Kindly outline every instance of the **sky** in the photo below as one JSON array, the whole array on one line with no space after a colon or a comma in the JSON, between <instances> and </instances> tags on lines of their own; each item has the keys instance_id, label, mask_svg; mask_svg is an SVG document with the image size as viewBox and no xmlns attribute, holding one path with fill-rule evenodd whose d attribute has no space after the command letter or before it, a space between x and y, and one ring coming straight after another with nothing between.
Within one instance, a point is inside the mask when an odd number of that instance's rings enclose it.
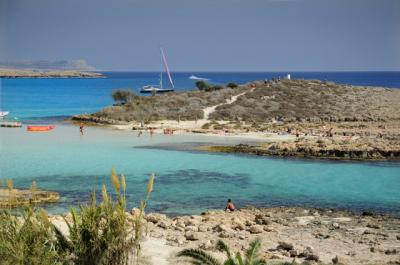
<instances>
[{"instance_id":1,"label":"sky","mask_svg":"<svg viewBox=\"0 0 400 265\"><path fill-rule=\"evenodd\" d=\"M41 60L70 60L81 59L100 70L127 71L158 71L160 67L159 46L165 47L171 71L400 71L400 0L111 0L0 0L0 61Z\"/></svg>"}]
</instances>

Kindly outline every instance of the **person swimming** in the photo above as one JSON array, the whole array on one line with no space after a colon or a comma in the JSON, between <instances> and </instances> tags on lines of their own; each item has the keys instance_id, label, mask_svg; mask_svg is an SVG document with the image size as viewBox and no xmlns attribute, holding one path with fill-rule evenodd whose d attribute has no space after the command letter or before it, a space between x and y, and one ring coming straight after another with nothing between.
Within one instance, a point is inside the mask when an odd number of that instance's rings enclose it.
<instances>
[{"instance_id":1,"label":"person swimming","mask_svg":"<svg viewBox=\"0 0 400 265\"><path fill-rule=\"evenodd\" d=\"M227 204L225 210L226 211L231 212L235 211L235 207L231 199L228 199Z\"/></svg>"}]
</instances>

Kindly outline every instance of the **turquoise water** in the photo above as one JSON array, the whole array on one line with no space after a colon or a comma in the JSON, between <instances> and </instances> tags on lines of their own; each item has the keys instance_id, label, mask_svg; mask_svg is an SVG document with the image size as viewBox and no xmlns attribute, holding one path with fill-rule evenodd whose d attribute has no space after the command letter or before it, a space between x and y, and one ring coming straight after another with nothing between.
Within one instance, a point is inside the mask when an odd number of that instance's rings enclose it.
<instances>
[{"instance_id":1,"label":"turquoise water","mask_svg":"<svg viewBox=\"0 0 400 265\"><path fill-rule=\"evenodd\" d=\"M203 210L213 208L222 208L227 198L232 198L239 207L249 204L262 206L283 205L295 205L343 208L359 211L370 210L400 214L400 163L328 162L327 161L265 158L252 156L215 154L200 152L142 148L140 146L202 142L235 143L243 141L239 139L225 139L218 137L196 136L167 136L157 135L151 138L147 135L139 138L135 133L93 128L87 128L84 137L80 135L77 127L66 125L58 125L54 131L43 133L30 133L23 129L0 129L0 179L13 178L17 187L28 187L34 179L39 187L60 192L62 196L61 203L49 206L48 210L54 212L64 212L70 204L85 201L92 189L99 190L102 183L109 184L109 173L113 167L126 176L130 206L134 205L145 192L147 178L153 171L156 175L154 192L149 206L151 210L161 211L169 214L198 213Z\"/></svg>"}]
</instances>

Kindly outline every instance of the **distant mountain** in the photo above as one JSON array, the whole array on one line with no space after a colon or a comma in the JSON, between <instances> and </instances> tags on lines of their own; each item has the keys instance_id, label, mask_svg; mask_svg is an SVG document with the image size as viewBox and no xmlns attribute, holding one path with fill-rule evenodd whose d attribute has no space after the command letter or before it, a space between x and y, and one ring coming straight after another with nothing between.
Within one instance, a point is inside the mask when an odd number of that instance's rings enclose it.
<instances>
[{"instance_id":1,"label":"distant mountain","mask_svg":"<svg viewBox=\"0 0 400 265\"><path fill-rule=\"evenodd\" d=\"M0 61L0 68L9 69L13 69L36 70L44 71L55 70L65 70L88 71L92 71L96 68L91 66L83 59L78 59L76 60L59 60L55 61L43 60L35 60L13 61L14 62L8 61L4 62Z\"/></svg>"}]
</instances>

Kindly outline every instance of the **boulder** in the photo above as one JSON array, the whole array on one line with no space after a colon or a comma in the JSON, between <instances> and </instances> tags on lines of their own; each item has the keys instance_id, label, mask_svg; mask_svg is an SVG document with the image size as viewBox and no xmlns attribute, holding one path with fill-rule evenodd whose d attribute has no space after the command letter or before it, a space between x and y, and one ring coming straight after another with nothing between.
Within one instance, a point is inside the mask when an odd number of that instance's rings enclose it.
<instances>
[{"instance_id":1,"label":"boulder","mask_svg":"<svg viewBox=\"0 0 400 265\"><path fill-rule=\"evenodd\" d=\"M294 249L294 245L292 243L283 241L278 242L279 245L278 246L279 249L283 249L287 251L289 251L293 249Z\"/></svg>"},{"instance_id":2,"label":"boulder","mask_svg":"<svg viewBox=\"0 0 400 265\"><path fill-rule=\"evenodd\" d=\"M208 250L212 250L214 248L213 243L209 240L199 245L199 247L200 249L208 251Z\"/></svg>"},{"instance_id":3,"label":"boulder","mask_svg":"<svg viewBox=\"0 0 400 265\"><path fill-rule=\"evenodd\" d=\"M249 232L253 234L258 234L263 232L264 230L262 225L253 225L249 228Z\"/></svg>"},{"instance_id":4,"label":"boulder","mask_svg":"<svg viewBox=\"0 0 400 265\"><path fill-rule=\"evenodd\" d=\"M189 225L191 226L186 226L185 229L186 232L191 232L189 231L194 232L198 232L198 227L197 226Z\"/></svg>"},{"instance_id":5,"label":"boulder","mask_svg":"<svg viewBox=\"0 0 400 265\"><path fill-rule=\"evenodd\" d=\"M198 228L198 232L207 232L208 230L207 226L205 225L199 225Z\"/></svg>"},{"instance_id":6,"label":"boulder","mask_svg":"<svg viewBox=\"0 0 400 265\"><path fill-rule=\"evenodd\" d=\"M171 225L167 222L163 220L162 220L158 222L157 225L159 227L164 229L168 229L170 226Z\"/></svg>"},{"instance_id":7,"label":"boulder","mask_svg":"<svg viewBox=\"0 0 400 265\"><path fill-rule=\"evenodd\" d=\"M159 221L167 219L167 216L164 214L155 213L151 213L145 216L146 221L154 223L158 223Z\"/></svg>"},{"instance_id":8,"label":"boulder","mask_svg":"<svg viewBox=\"0 0 400 265\"><path fill-rule=\"evenodd\" d=\"M185 235L186 240L192 241L196 241L199 240L199 237L197 233L193 232L186 232Z\"/></svg>"},{"instance_id":9,"label":"boulder","mask_svg":"<svg viewBox=\"0 0 400 265\"><path fill-rule=\"evenodd\" d=\"M135 207L136 208L132 208L132 210L130 212L131 215L135 217L139 215L140 213L140 209L139 209Z\"/></svg>"},{"instance_id":10,"label":"boulder","mask_svg":"<svg viewBox=\"0 0 400 265\"><path fill-rule=\"evenodd\" d=\"M220 232L224 232L233 233L233 230L224 224L220 224L214 227L214 229L215 231Z\"/></svg>"}]
</instances>

